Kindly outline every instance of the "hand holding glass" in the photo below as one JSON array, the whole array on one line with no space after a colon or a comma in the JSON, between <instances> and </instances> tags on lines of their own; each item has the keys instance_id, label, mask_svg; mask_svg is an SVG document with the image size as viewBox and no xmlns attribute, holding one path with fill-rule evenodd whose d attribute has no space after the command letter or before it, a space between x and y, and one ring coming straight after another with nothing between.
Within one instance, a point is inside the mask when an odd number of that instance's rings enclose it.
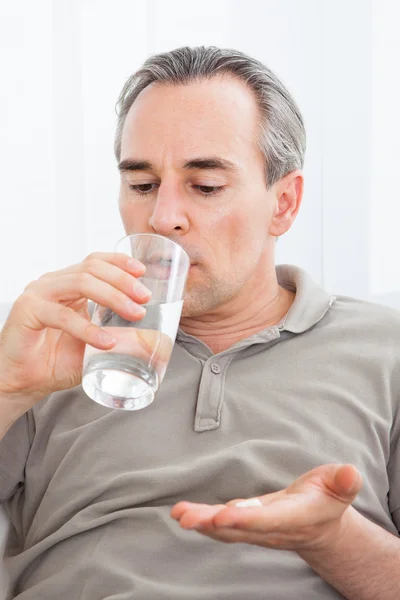
<instances>
[{"instance_id":1,"label":"hand holding glass","mask_svg":"<svg viewBox=\"0 0 400 600\"><path fill-rule=\"evenodd\" d=\"M117 340L115 345L111 350L103 351L86 344L84 359L82 385L88 396L104 406L129 410L138 410L151 404L159 388L165 374L172 351L181 315L185 286L190 264L189 257L179 245L161 236L154 234L135 234L124 237L116 246L115 251L127 254L145 265L147 271L139 280L152 292L151 299L145 304L146 314L141 320L134 322L128 321L106 307L96 304L92 317L93 323L107 330Z\"/></svg>"}]
</instances>

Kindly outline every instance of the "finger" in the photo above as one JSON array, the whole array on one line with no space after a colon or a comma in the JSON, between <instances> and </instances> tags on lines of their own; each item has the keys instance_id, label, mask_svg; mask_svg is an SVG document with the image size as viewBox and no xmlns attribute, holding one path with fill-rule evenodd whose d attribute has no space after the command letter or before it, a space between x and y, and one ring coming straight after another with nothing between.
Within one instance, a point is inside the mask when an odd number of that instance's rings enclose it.
<instances>
[{"instance_id":1,"label":"finger","mask_svg":"<svg viewBox=\"0 0 400 600\"><path fill-rule=\"evenodd\" d=\"M336 471L333 482L333 488L337 494L347 502L351 502L356 496L362 486L362 478L360 473L356 468L356 467L350 464L346 464L339 467Z\"/></svg>"},{"instance_id":2,"label":"finger","mask_svg":"<svg viewBox=\"0 0 400 600\"><path fill-rule=\"evenodd\" d=\"M192 529L212 527L212 520L215 515L224 508L224 505L207 506L208 505L203 507L191 510L188 510L180 517L179 522L180 526L185 529Z\"/></svg>"},{"instance_id":3,"label":"finger","mask_svg":"<svg viewBox=\"0 0 400 600\"><path fill-rule=\"evenodd\" d=\"M201 507L208 506L204 504L194 503L193 503L186 501L181 501L174 505L171 510L170 515L173 519L179 520L184 513L194 507Z\"/></svg>"},{"instance_id":4,"label":"finger","mask_svg":"<svg viewBox=\"0 0 400 600\"><path fill-rule=\"evenodd\" d=\"M215 515L224 509L229 506L243 506L261 506L262 504L258 498L254 498L250 499L238 499L230 501L226 504L212 505L194 503L183 501L174 506L170 513L172 518L180 521L180 523L184 528L189 529L197 528L199 526L208 526L212 527L212 520ZM266 497L269 502L269 496L275 496L271 494Z\"/></svg>"},{"instance_id":5,"label":"finger","mask_svg":"<svg viewBox=\"0 0 400 600\"><path fill-rule=\"evenodd\" d=\"M84 270L84 265L93 261L102 261L119 268L137 277L141 277L145 273L146 269L144 264L127 255L122 253L105 253L97 252L91 254L81 262L56 271L45 273L38 279L44 279L53 278L60 274L65 274L75 272L80 272Z\"/></svg>"},{"instance_id":6,"label":"finger","mask_svg":"<svg viewBox=\"0 0 400 600\"><path fill-rule=\"evenodd\" d=\"M264 506L259 498L250 498L248 499L247 499L236 502L235 506L238 507L251 507L258 506L256 507Z\"/></svg>"},{"instance_id":7,"label":"finger","mask_svg":"<svg viewBox=\"0 0 400 600\"><path fill-rule=\"evenodd\" d=\"M189 510L192 506L207 506L204 504L195 504L192 502L186 502L184 499L183 501L179 502L172 507L170 514L173 519L179 520L185 511Z\"/></svg>"},{"instance_id":8,"label":"finger","mask_svg":"<svg viewBox=\"0 0 400 600\"><path fill-rule=\"evenodd\" d=\"M26 292L30 293L44 299L60 303L72 302L82 298L87 298L101 305L109 308L127 320L134 321L142 318L146 312L144 307L134 302L132 298L115 288L111 285L85 272L66 274L51 280L45 280L37 281L26 288Z\"/></svg>"},{"instance_id":9,"label":"finger","mask_svg":"<svg viewBox=\"0 0 400 600\"><path fill-rule=\"evenodd\" d=\"M294 481L286 490L287 494L302 493L322 493L342 502L346 504L351 503L361 487L362 483L361 475L354 465L346 464L324 464L307 472Z\"/></svg>"},{"instance_id":10,"label":"finger","mask_svg":"<svg viewBox=\"0 0 400 600\"><path fill-rule=\"evenodd\" d=\"M212 505L201 503L196 503L185 501L181 501L175 505L171 510L170 514L173 519L179 520L185 513L189 512L198 513L202 514L202 511L206 511L210 508L214 508L218 507L219 510L225 507L225 504Z\"/></svg>"},{"instance_id":11,"label":"finger","mask_svg":"<svg viewBox=\"0 0 400 600\"><path fill-rule=\"evenodd\" d=\"M253 545L258 545L263 547L278 548L285 548L285 541L275 538L271 538L265 534L238 530L226 528L227 529L220 528L218 529L202 529L197 532L216 541L227 543L247 543Z\"/></svg>"},{"instance_id":12,"label":"finger","mask_svg":"<svg viewBox=\"0 0 400 600\"><path fill-rule=\"evenodd\" d=\"M287 489L288 493L322 493L326 496L333 498L345 505L350 504L356 496L362 485L362 477L356 467L350 464L324 464L304 474L291 484Z\"/></svg>"},{"instance_id":13,"label":"finger","mask_svg":"<svg viewBox=\"0 0 400 600\"><path fill-rule=\"evenodd\" d=\"M127 255L123 253L112 253L94 252L89 255L83 262L87 263L93 260L100 260L108 263L134 274L136 278L137 277L141 276L145 273L146 269L145 265L132 257Z\"/></svg>"},{"instance_id":14,"label":"finger","mask_svg":"<svg viewBox=\"0 0 400 600\"><path fill-rule=\"evenodd\" d=\"M232 527L255 531L262 531L266 533L282 532L297 528L305 527L340 516L344 509L353 501L361 487L362 483L361 473L352 465L323 465L298 479L288 490L266 495L259 498L252 498L236 506L232 506L221 512L213 518L213 524L217 527ZM263 508L256 508L257 500L262 502ZM246 508L248 501L254 506ZM288 491L296 488L296 492Z\"/></svg>"},{"instance_id":15,"label":"finger","mask_svg":"<svg viewBox=\"0 0 400 600\"><path fill-rule=\"evenodd\" d=\"M83 262L81 268L84 273L88 273L118 289L136 302L140 303L147 302L151 296L151 291L147 288L135 277L124 270L103 260L94 258Z\"/></svg>"},{"instance_id":16,"label":"finger","mask_svg":"<svg viewBox=\"0 0 400 600\"><path fill-rule=\"evenodd\" d=\"M228 506L237 506L239 503L244 502L248 503L250 499L238 499L232 500L226 503L227 504L212 505L201 503L197 503L186 501L182 501L178 503L172 508L171 513L172 518L179 518L185 511L189 510L200 509L204 507L215 506L219 506L222 508ZM258 499L251 499L251 506L255 505L259 506L263 503ZM270 494L267 496L272 496L276 494ZM252 501L256 500L256 502Z\"/></svg>"},{"instance_id":17,"label":"finger","mask_svg":"<svg viewBox=\"0 0 400 600\"><path fill-rule=\"evenodd\" d=\"M109 349L115 345L116 340L106 331L89 322L85 318L66 306L37 298L32 296L29 303L30 320L29 325L32 329L41 330L47 327L63 331L73 337L100 349Z\"/></svg>"},{"instance_id":18,"label":"finger","mask_svg":"<svg viewBox=\"0 0 400 600\"><path fill-rule=\"evenodd\" d=\"M302 546L302 542L296 542L294 543L292 539L281 535L252 532L226 528L227 529L221 528L217 529L210 529L198 530L198 533L216 541L226 543L245 543L260 546L266 548L270 548L284 550L293 550Z\"/></svg>"},{"instance_id":19,"label":"finger","mask_svg":"<svg viewBox=\"0 0 400 600\"><path fill-rule=\"evenodd\" d=\"M212 518L213 527L229 527L267 533L282 532L296 528L297 529L315 524L318 520L320 514L316 509L314 500L305 496L302 498L286 497L261 507L227 507Z\"/></svg>"},{"instance_id":20,"label":"finger","mask_svg":"<svg viewBox=\"0 0 400 600\"><path fill-rule=\"evenodd\" d=\"M37 288L41 285L47 285L50 280L52 284L57 280L68 275L77 274L88 274L108 284L124 293L138 303L146 302L151 298L151 293L136 277L119 267L99 259L94 258L81 263L54 273L46 274L30 285L26 289L33 287ZM141 272L136 267L135 270L136 273ZM141 265L141 263L136 264Z\"/></svg>"},{"instance_id":21,"label":"finger","mask_svg":"<svg viewBox=\"0 0 400 600\"><path fill-rule=\"evenodd\" d=\"M238 498L227 502L225 506L244 506L242 507L251 506L264 506L273 502L280 498L285 497L285 490L279 490L281 491L269 493L265 495L257 497L245 498Z\"/></svg>"}]
</instances>

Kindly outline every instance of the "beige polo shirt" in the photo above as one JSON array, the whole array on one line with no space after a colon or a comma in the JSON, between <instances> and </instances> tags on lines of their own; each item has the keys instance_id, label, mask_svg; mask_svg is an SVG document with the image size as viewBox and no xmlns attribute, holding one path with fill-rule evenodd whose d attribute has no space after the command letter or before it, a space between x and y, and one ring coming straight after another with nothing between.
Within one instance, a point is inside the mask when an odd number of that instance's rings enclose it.
<instances>
[{"instance_id":1,"label":"beige polo shirt","mask_svg":"<svg viewBox=\"0 0 400 600\"><path fill-rule=\"evenodd\" d=\"M205 344L180 331L164 382L152 405L135 413L109 409L92 402L79 387L50 395L14 424L0 445L0 494L14 524L5 562L11 579L10 598L50 600L291 600L337 599L343 597L319 577L296 553L248 545L219 543L196 532L183 530L169 515L172 505L181 500L222 504L234 498L256 496L280 490L307 471L326 462L352 463L364 474L364 485L353 506L364 515L397 536L400 525L400 449L399 444L400 312L347 297L333 297L318 287L303 270L283 265L277 269L280 283L297 294L284 323L267 329L214 356Z\"/></svg>"}]
</instances>

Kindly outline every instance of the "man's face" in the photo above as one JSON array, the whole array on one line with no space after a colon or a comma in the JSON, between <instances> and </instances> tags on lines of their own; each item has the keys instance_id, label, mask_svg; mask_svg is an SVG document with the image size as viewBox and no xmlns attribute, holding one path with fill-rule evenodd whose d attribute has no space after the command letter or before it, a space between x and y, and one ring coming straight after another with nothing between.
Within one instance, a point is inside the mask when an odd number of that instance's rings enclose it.
<instances>
[{"instance_id":1,"label":"man's face","mask_svg":"<svg viewBox=\"0 0 400 600\"><path fill-rule=\"evenodd\" d=\"M267 191L264 158L256 143L259 126L259 115L256 100L244 84L231 78L214 78L209 80L182 86L153 85L147 88L140 94L130 109L123 129L120 161L121 183L119 206L125 230L128 234L141 232L156 233L176 241L188 252L191 262L185 297L183 316L190 317L211 313L226 302L232 300L245 287L252 288L265 270L266 261L273 261L274 237L270 234L269 227L277 202L274 187Z\"/></svg>"}]
</instances>

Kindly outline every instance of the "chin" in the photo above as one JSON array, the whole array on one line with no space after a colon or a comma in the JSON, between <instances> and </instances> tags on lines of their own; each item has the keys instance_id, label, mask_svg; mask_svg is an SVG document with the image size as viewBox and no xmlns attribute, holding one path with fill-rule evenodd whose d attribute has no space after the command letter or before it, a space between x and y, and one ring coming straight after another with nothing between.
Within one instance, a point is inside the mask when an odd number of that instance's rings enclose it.
<instances>
[{"instance_id":1,"label":"chin","mask_svg":"<svg viewBox=\"0 0 400 600\"><path fill-rule=\"evenodd\" d=\"M213 308L214 306L213 302L209 300L211 300L211 296L207 290L207 294L201 294L197 289L197 292L194 289L193 292L185 294L181 318L192 318L201 316L205 314Z\"/></svg>"},{"instance_id":2,"label":"chin","mask_svg":"<svg viewBox=\"0 0 400 600\"><path fill-rule=\"evenodd\" d=\"M205 314L216 306L216 296L213 281L209 275L207 279L204 277L192 277L190 272L187 282L184 298L182 313L182 318L191 318L200 316Z\"/></svg>"},{"instance_id":3,"label":"chin","mask_svg":"<svg viewBox=\"0 0 400 600\"><path fill-rule=\"evenodd\" d=\"M196 304L193 300L189 295L185 295L182 311L181 316L181 318L188 318L196 316L198 314L196 310L195 304Z\"/></svg>"},{"instance_id":4,"label":"chin","mask_svg":"<svg viewBox=\"0 0 400 600\"><path fill-rule=\"evenodd\" d=\"M185 318L194 316L190 301L188 302L185 298L184 302L181 315L181 318Z\"/></svg>"}]
</instances>

